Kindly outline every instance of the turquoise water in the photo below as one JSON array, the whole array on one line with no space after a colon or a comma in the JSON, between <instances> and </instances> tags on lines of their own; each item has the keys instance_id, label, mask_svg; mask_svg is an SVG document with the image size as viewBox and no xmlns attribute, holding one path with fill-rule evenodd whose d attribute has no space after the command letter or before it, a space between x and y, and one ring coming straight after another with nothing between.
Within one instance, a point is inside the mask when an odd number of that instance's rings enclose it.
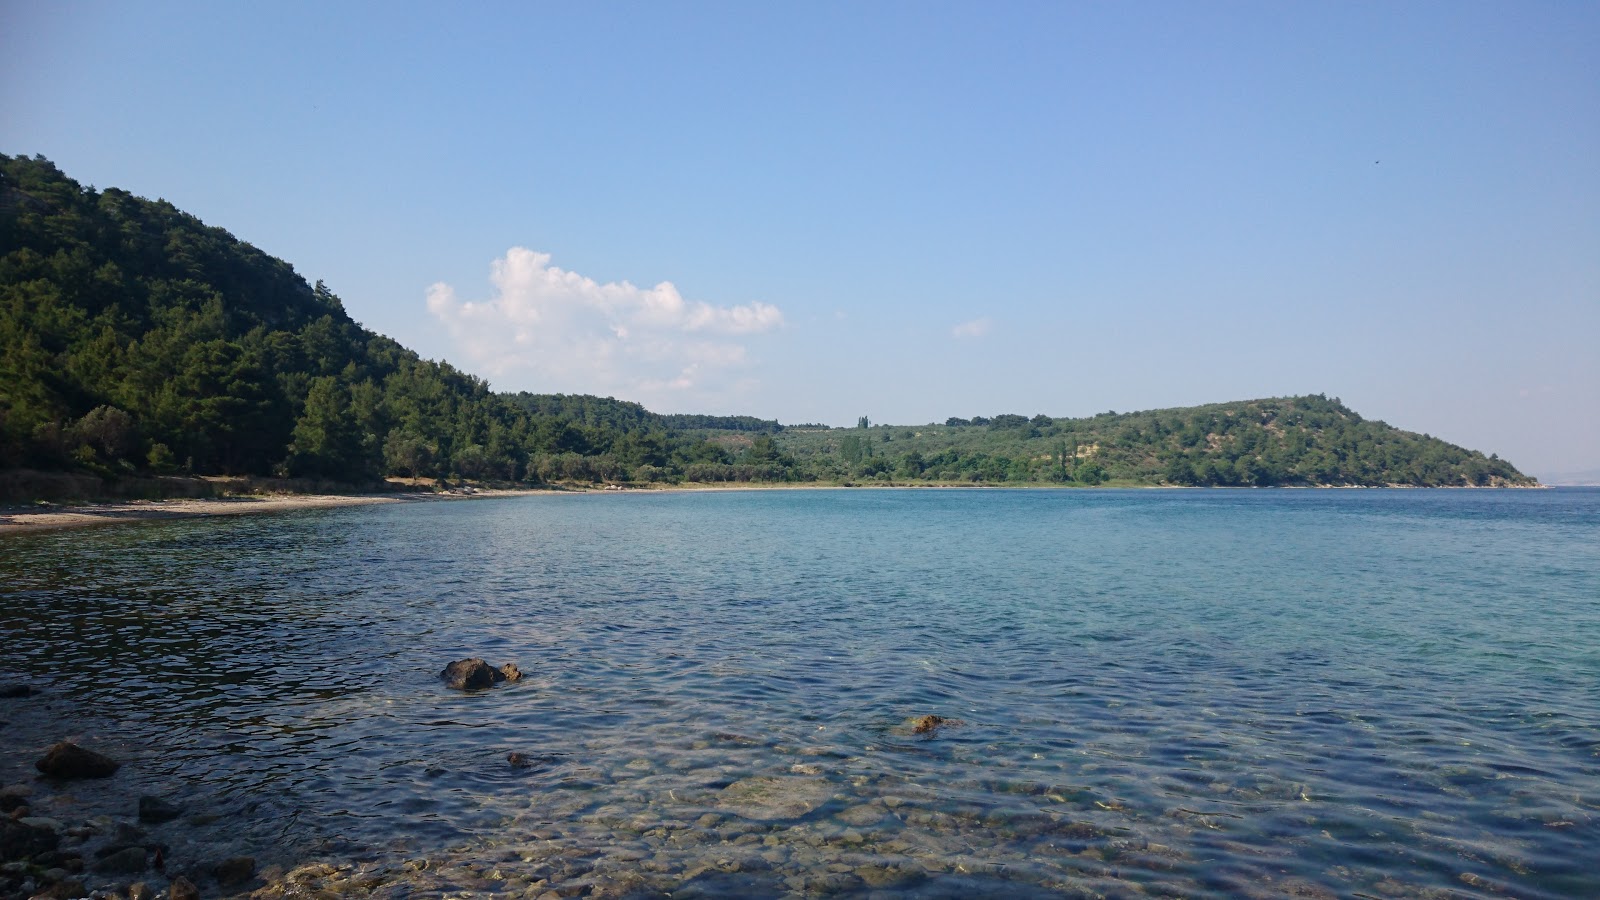
<instances>
[{"instance_id":1,"label":"turquoise water","mask_svg":"<svg viewBox=\"0 0 1600 900\"><path fill-rule=\"evenodd\" d=\"M850 490L545 496L397 505L69 531L0 541L0 678L47 672L48 701L3 701L15 744L0 777L13 782L64 727L130 761L113 786L79 790L85 809L137 793L162 793L208 814L170 825L173 866L242 849L286 868L310 859L357 860L367 889L402 894L762 895L888 892L894 895L1438 896L1582 897L1600 889L1600 491L1148 491ZM435 673L463 655L519 663L525 680L474 695L444 690ZM956 721L919 735L909 723L928 713Z\"/></svg>"}]
</instances>

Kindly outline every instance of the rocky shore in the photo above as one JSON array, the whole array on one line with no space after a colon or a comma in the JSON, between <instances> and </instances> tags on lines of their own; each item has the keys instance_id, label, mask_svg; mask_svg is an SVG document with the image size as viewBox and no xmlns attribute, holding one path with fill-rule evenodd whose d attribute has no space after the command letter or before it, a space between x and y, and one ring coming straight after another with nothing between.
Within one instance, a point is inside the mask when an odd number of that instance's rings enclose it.
<instances>
[{"instance_id":1,"label":"rocky shore","mask_svg":"<svg viewBox=\"0 0 1600 900\"><path fill-rule=\"evenodd\" d=\"M77 820L63 816L76 805L70 792L72 783L84 779L113 777L122 765L115 759L69 742L59 742L34 764L41 777L36 783L17 782L0 787L0 898L7 900L63 900L86 897L104 900L197 900L202 896L198 885L206 884L217 897L259 884L253 857L228 857L205 863L190 862L181 869L167 864L173 837L165 826L187 816L183 806L158 796L140 796L119 816L100 814ZM210 826L218 817L188 816L190 826Z\"/></svg>"},{"instance_id":2,"label":"rocky shore","mask_svg":"<svg viewBox=\"0 0 1600 900\"><path fill-rule=\"evenodd\" d=\"M1197 848L1240 818L1229 810L1310 801L1305 787L1262 775L1247 785L1215 785L1226 793L1180 806L1140 809L1088 785L996 776L980 798L911 776L877 755L934 752L975 727L947 716L925 712L882 727L881 743L850 752L828 744L711 732L687 745L602 762L603 746L575 735L571 748L591 760L546 777L562 759L532 752L503 755L493 764L527 778L526 807L460 841L410 840L405 815L397 813L392 844L316 852L298 847L293 858L256 858L281 847L220 842L234 821L183 795L109 795L113 812L72 795L78 785L115 784L140 767L85 746L52 745L35 762L36 777L0 787L0 900L218 900L335 900L339 898L619 898L1121 896L1159 885L1161 895L1210 894ZM515 664L493 668L473 657L437 673L451 691L450 674L493 672L506 676L460 690L510 690ZM1249 896L1336 897L1319 884L1286 877ZM1440 895L1428 886L1385 880L1384 896L1418 898ZM766 762L752 772L746 761L753 750ZM15 690L7 703L41 699Z\"/></svg>"},{"instance_id":3,"label":"rocky shore","mask_svg":"<svg viewBox=\"0 0 1600 900\"><path fill-rule=\"evenodd\" d=\"M613 771L586 767L532 795L527 811L461 845L366 847L289 859L245 855L274 849L224 841L232 819L183 794L138 794L139 757L120 761L101 747L61 741L36 754L33 779L17 779L15 766L0 793L0 900L193 900L219 898L262 900L471 896L558 900L569 897L705 897L859 895L910 890L929 896L1047 894L1065 887L1060 859L1071 858L1073 870L1109 874L1112 862L1174 866L1184 855L1101 819L1122 814L1076 789L1018 783L1012 807L951 806L935 788L881 773L868 775L862 760L803 745L770 748L786 762L770 771L735 776L736 765L700 770L702 762L744 755L762 740L717 732L687 748L692 757L639 756ZM489 690L522 677L515 663L493 668L479 658L458 660L439 673L444 689ZM925 713L887 728L884 738L914 746L963 730L959 720ZM498 764L536 778L551 761L534 754L512 753ZM50 697L21 684L0 691L10 703L37 704ZM574 779L607 788L602 802Z\"/></svg>"}]
</instances>

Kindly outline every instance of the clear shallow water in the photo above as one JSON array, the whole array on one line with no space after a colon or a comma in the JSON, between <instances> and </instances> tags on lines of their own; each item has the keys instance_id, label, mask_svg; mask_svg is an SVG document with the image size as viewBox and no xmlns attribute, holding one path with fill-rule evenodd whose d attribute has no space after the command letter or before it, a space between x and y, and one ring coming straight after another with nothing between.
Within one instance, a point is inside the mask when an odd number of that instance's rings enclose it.
<instances>
[{"instance_id":1,"label":"clear shallow water","mask_svg":"<svg viewBox=\"0 0 1600 900\"><path fill-rule=\"evenodd\" d=\"M876 491L566 495L402 505L71 531L0 541L0 674L49 673L45 700L1 701L12 746L0 774L12 782L64 728L130 762L112 785L81 787L73 799L87 811L148 791L223 820L172 824L175 863L243 850L284 866L317 857L358 860L379 893L693 892L734 895L841 892L1264 896L1596 896L1600 885L1600 491ZM474 655L521 664L525 680L474 695L446 691L434 676L450 659ZM927 736L908 721L926 713L961 720Z\"/></svg>"}]
</instances>

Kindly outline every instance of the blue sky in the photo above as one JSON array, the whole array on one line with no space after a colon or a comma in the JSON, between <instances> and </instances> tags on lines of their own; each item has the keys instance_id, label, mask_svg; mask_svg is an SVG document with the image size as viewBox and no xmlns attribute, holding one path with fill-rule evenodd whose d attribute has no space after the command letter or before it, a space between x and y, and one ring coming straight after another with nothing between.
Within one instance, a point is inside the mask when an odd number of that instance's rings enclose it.
<instances>
[{"instance_id":1,"label":"blue sky","mask_svg":"<svg viewBox=\"0 0 1600 900\"><path fill-rule=\"evenodd\" d=\"M510 389L613 394L667 412L747 413L787 421L915 423L1002 412L1078 415L1307 392L1339 396L1362 414L1504 456L1532 473L1600 469L1600 3L1005 3L297 4L29 3L0 1L0 152L46 155L81 182L164 198L326 281L359 322Z\"/></svg>"}]
</instances>

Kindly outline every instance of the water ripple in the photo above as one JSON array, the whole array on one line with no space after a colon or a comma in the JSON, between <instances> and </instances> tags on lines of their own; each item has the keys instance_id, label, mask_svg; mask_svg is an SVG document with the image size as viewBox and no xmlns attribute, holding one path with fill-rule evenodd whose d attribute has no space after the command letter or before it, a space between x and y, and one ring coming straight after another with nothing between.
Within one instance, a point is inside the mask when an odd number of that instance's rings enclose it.
<instances>
[{"instance_id":1,"label":"water ripple","mask_svg":"<svg viewBox=\"0 0 1600 900\"><path fill-rule=\"evenodd\" d=\"M226 816L230 827L193 834L198 847L227 844L286 861L332 854L457 854L600 885L609 872L652 872L656 889L691 887L707 896L887 889L913 896L1166 893L1188 896L1494 894L1552 898L1600 894L1590 858L1600 839L1600 559L1600 495L1580 492L976 492L914 491L546 498L352 509L6 538L0 577L5 676L49 672L48 702L6 708L16 747L0 776L21 779L31 751L59 738L64 722L129 759L119 790L175 794ZM480 694L449 693L435 679L445 660L474 654L521 664L527 678ZM912 727L926 713L952 720L930 733Z\"/></svg>"}]
</instances>

